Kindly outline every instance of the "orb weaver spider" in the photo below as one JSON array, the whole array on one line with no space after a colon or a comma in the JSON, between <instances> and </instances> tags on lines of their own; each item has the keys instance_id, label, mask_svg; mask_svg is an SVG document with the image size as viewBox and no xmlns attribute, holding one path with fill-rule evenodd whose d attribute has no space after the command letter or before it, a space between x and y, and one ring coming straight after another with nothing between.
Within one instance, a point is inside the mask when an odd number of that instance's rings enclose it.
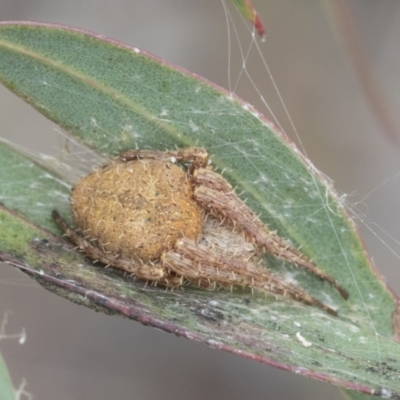
<instances>
[{"instance_id":1,"label":"orb weaver spider","mask_svg":"<svg viewBox=\"0 0 400 400\"><path fill-rule=\"evenodd\" d=\"M186 283L206 288L242 286L255 290L289 297L305 304L315 306L333 315L337 315L336 311L309 294L284 280L257 263L260 254L266 253L305 269L335 287L344 298L348 299L348 293L336 280L315 266L304 254L271 231L237 195L230 184L210 167L208 154L204 149L193 147L173 151L129 150L121 153L117 159L81 179L72 189L71 202L73 218L78 231L69 227L56 210L52 211L54 220L76 246L91 259L125 271L141 279L170 288L179 287ZM191 163L186 171L176 163Z\"/></svg>"}]
</instances>

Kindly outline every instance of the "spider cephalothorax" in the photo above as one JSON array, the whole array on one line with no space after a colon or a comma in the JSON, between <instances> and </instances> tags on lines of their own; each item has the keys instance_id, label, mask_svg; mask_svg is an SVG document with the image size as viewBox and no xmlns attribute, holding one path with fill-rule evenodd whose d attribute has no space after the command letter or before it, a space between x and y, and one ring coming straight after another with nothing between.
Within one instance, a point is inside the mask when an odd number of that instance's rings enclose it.
<instances>
[{"instance_id":1,"label":"spider cephalothorax","mask_svg":"<svg viewBox=\"0 0 400 400\"><path fill-rule=\"evenodd\" d=\"M207 151L199 148L185 148L175 151L158 152L154 151L130 150L122 153L116 160L81 179L74 187L71 196L71 203L74 221L80 233L73 230L62 220L57 211L52 212L54 219L71 240L90 258L133 274L139 278L167 287L178 287L188 282L202 287L229 286L241 286L264 292L287 296L307 304L314 305L336 316L336 311L301 290L269 272L267 268L257 264L257 256L264 252L306 269L320 278L329 282L347 299L348 294L334 279L315 266L298 250L269 230L235 193L231 186L224 178L209 167ZM191 163L187 172L175 163Z\"/></svg>"}]
</instances>

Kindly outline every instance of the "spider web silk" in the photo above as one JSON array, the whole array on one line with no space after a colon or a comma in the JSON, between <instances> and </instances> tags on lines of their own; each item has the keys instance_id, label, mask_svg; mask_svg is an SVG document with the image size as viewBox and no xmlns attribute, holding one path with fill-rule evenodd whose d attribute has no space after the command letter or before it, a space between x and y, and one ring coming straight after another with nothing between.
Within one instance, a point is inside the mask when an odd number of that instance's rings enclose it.
<instances>
[{"instance_id":1,"label":"spider web silk","mask_svg":"<svg viewBox=\"0 0 400 400\"><path fill-rule=\"evenodd\" d=\"M242 80L246 80L246 84L250 85L259 98L271 120L283 131L291 136L299 146L301 152L307 156L307 147L302 140L302 133L298 130L295 122L270 68L268 61L269 57L267 52L257 39L256 32L249 30L251 42L243 45L232 15L224 0L221 0L226 14L230 50L233 42L238 45L243 63L240 72L233 79L231 69L231 51L229 51L229 60L228 73L230 90L234 92L240 85ZM350 211L357 224L361 226L361 233L369 237L373 236L392 256L390 261L397 265L400 258L398 248L400 240L370 218L365 210L367 199L373 196L388 184L395 185L399 183L400 171L370 189L366 195L354 194L350 197L344 194L340 196L343 206ZM248 61L252 52L256 54L259 65L263 67L264 73L269 79L273 94L265 94L265 90L254 80L247 66ZM351 265L347 263L348 269L348 275L355 282L359 295L363 298L369 294L362 292L354 275ZM377 339L373 345L381 361L385 351ZM370 325L378 338L379 334L373 320L369 315L368 308L363 300L364 307L369 319ZM328 219L331 214L329 203L323 201L325 194L319 191L319 195L325 206ZM394 282L399 282L399 278L389 285L399 294L399 286ZM389 390L382 389L381 396L390 398L391 394ZM272 101L279 104L280 112L270 105ZM399 269L395 268L394 275L399 276ZM310 344L306 340L304 345ZM382 369L377 372L383 374ZM341 246L345 255L344 246ZM320 135L321 131L314 134ZM337 240L341 241L338 235Z\"/></svg>"},{"instance_id":2,"label":"spider web silk","mask_svg":"<svg viewBox=\"0 0 400 400\"><path fill-rule=\"evenodd\" d=\"M261 43L251 28L246 32L247 23L232 15L232 10L225 0L220 0L226 19L228 44L226 48L228 56L227 68L224 74L230 92L247 99L251 98L261 112L265 113L281 131L286 132L296 142L302 153L313 159L314 152L327 150L323 147L341 146L328 141L324 144L320 136L324 129L323 125L309 135L302 131L316 129L320 119L314 124L303 121L291 97L288 101L287 84L274 79L277 75L283 80L276 63L268 53L269 45L273 39L269 36L267 24L267 43ZM400 258L399 251L399 232L384 221L375 224L370 216L369 207L376 208L376 204L368 202L386 187L398 186L400 173L399 166L395 165L386 181L380 184L378 174L371 187L361 190L357 188L349 190L357 192L351 196L339 195L344 208L351 211L351 215L360 226L370 247L374 249L377 242L381 244L384 250L378 250L377 264L392 264L395 271L392 276L398 276L397 282L400 282L399 270L396 266ZM60 142L57 153L52 156L31 150L21 150L39 163L50 167L67 181L65 185L69 189L78 179L98 166L104 164L107 160L56 128L56 134ZM306 347L318 341L316 337L302 336L302 321L272 315L271 318L278 318L287 336L296 337ZM378 330L369 314L369 309L365 301L364 310L371 330L375 332L375 340L366 342L369 347L368 351L378 354L380 365L388 356ZM241 155L243 162L251 163L255 153L262 158L262 150L254 140L254 154L248 154L242 150L240 141L229 143L222 140L216 147L226 148L226 158L232 157L232 148ZM357 337L357 328L350 323L344 322L341 330L338 324L336 335L341 341L343 337L361 342L367 340L361 336ZM328 197L315 182L311 182L310 190L321 199L328 221L332 213ZM61 191L54 197L58 199L55 208L65 215L68 211L68 197ZM357 290L357 295L363 299L369 293L363 293L359 283L356 279L352 268L349 263L345 279L353 282ZM142 133L136 131L132 125L120 123L122 132L130 137L136 137L139 145ZM305 87L303 95L294 99L300 102L318 102L310 93L314 88ZM287 280L297 283L297 272L289 268L282 273ZM27 208L27 198L14 198L16 207ZM282 178L289 181L296 178L288 173L284 165L280 165L282 172ZM295 86L304 86L303 82L297 80L295 75L290 75L287 79ZM168 107L160 114L160 119L170 119ZM170 141L154 143L159 147L170 148ZM198 127L189 118L188 126L194 133ZM282 47L282 57L290 62L290 54ZM259 171L259 181L269 179L264 171ZM338 234L337 239L342 250L344 261L347 256ZM323 169L324 161L319 158L316 162L318 169ZM381 368L377 373L375 385L379 387ZM94 118L87 123L97 126L99 121ZM285 212L290 215L292 206L288 204ZM314 75L318 75L318 65L314 65ZM383 252L392 254L391 258L386 259ZM391 282L393 289L399 292L399 287ZM350 158L354 155L345 151L345 156ZM251 132L247 132L249 139L243 139L251 142ZM336 129L346 129L340 123ZM15 182L29 186L29 182ZM43 207L42 213L48 213L48 209ZM46 227L54 232L54 225ZM257 10L262 14L262 9L260 5ZM335 115L332 122L341 116ZM243 126L245 137L247 127ZM104 128L98 126L99 133ZM114 146L118 147L118 137ZM271 213L280 211L271 209ZM322 59L325 54L318 54ZM332 102L327 106L332 109ZM212 154L213 148L207 150ZM0 171L0 175L8 172ZM8 198L0 198L5 202ZM284 71L290 71L284 66ZM278 163L279 159L271 161ZM331 229L335 229L332 222ZM315 118L312 114L309 119ZM306 143L303 137L307 136ZM310 221L313 216L309 215Z\"/></svg>"},{"instance_id":3,"label":"spider web silk","mask_svg":"<svg viewBox=\"0 0 400 400\"><path fill-rule=\"evenodd\" d=\"M269 56L256 36L256 32L249 30L250 41L243 45L237 26L226 2L222 0L227 20L227 26L229 42L229 60L228 73L229 87L232 92L236 92L237 88L241 86L243 80L252 88L261 101L265 111L279 128L291 136L298 144L303 154L307 155L307 145L303 144L302 133L298 131L295 122L268 64ZM383 245L385 249L393 255L392 259L396 265L400 259L398 249L400 241L392 234L369 218L365 211L360 208L366 207L366 200L389 183L398 185L400 173L396 173L369 191L361 200L357 200L358 195L353 195L350 201L346 195L339 196L346 210L351 210L353 217L362 228L362 234L372 236ZM264 72L264 76L269 78L273 94L266 94L265 88L256 82L247 66L252 54L256 56L258 65ZM235 77L232 72L233 64L231 50L237 44L242 61L242 67ZM368 308L364 301L364 296L368 296L368 293L363 293L355 277L351 265L347 264L349 277L355 282L359 295L362 299L366 313L369 315ZM378 340L375 340L375 349L380 361L384 352ZM379 335L373 321L369 316L370 325L377 338ZM325 203L327 218L331 215L329 203ZM382 390L382 397L390 396L390 391ZM276 107L271 106L271 102L279 104L280 110L276 111ZM391 287L398 292L400 288L394 282ZM319 191L319 195L323 204L325 194ZM345 256L344 246L341 246ZM309 345L306 340L304 345ZM267 28L267 39L268 37L268 26ZM320 131L316 135L321 135ZM337 235L337 240L341 240ZM397 276L399 275L397 268Z\"/></svg>"}]
</instances>

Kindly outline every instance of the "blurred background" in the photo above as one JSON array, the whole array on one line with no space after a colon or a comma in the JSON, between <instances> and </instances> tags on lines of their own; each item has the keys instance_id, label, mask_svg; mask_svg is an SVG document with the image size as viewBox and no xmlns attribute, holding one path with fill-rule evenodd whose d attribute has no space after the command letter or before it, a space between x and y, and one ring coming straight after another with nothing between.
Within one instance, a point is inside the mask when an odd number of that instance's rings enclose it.
<instances>
[{"instance_id":1,"label":"blurred background","mask_svg":"<svg viewBox=\"0 0 400 400\"><path fill-rule=\"evenodd\" d=\"M294 133L257 52L252 50L246 64L246 70L256 84L256 90L245 76L236 86L236 79L243 70L243 58L232 29L236 28L246 53L252 41L248 28L229 1L201 0L113 0L0 0L1 20L27 20L65 24L93 31L142 49L182 66L228 89L234 87L236 93L269 117L269 113L260 96L264 97L288 135L303 148L315 166L332 179L338 192L347 195L347 205L353 210L369 252L393 289L400 294L400 245L400 210L398 201L400 189L400 90L400 3L396 0L381 2L370 0L335 1L253 0L254 5L263 19L267 29L265 43L257 40L296 127L298 136ZM19 332L23 326L27 332L27 342L21 347L16 340L2 341L0 347L16 386L26 377L27 389L38 399L164 399L298 399L342 398L338 390L332 386L253 362L142 326L138 323L93 312L49 293L20 273L3 264L0 268L0 318L6 310L13 311L7 329L9 333ZM56 155L61 142L55 126L4 88L0 86L0 135L31 149ZM229 46L225 4L233 18ZM229 81L228 65L232 73Z\"/></svg>"}]
</instances>

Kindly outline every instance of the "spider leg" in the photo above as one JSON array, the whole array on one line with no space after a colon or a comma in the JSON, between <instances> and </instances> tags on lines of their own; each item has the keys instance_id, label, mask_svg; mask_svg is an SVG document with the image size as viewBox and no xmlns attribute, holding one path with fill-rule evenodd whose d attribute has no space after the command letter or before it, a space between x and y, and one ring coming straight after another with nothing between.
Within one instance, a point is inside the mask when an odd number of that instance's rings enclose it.
<instances>
[{"instance_id":1,"label":"spider leg","mask_svg":"<svg viewBox=\"0 0 400 400\"><path fill-rule=\"evenodd\" d=\"M189 147L187 148L182 148L175 151L167 151L137 150L132 149L121 153L120 152L119 159L124 162L136 160L156 160L161 161L184 162L193 162L192 166L193 170L200 167L206 167L208 163L208 153L204 149L195 147Z\"/></svg>"},{"instance_id":2,"label":"spider leg","mask_svg":"<svg viewBox=\"0 0 400 400\"><path fill-rule=\"evenodd\" d=\"M246 205L236 194L230 184L220 175L209 169L200 168L194 171L192 179L196 187L194 193L194 197L203 207L220 219L230 221L234 226L243 231L247 238L255 242L263 251L271 254L276 257L302 267L310 271L321 279L329 282L339 291L343 298L348 299L348 292L333 278L318 268L297 249L268 229L265 225Z\"/></svg>"},{"instance_id":3,"label":"spider leg","mask_svg":"<svg viewBox=\"0 0 400 400\"><path fill-rule=\"evenodd\" d=\"M87 240L81 236L67 224L55 209L52 214L53 219L64 233L78 248L82 252L92 259L102 263L125 271L136 276L141 279L156 282L164 286L173 287L181 286L181 279L175 276L170 275L168 270L159 263L136 263L135 261L122 259L110 256L100 248L93 245Z\"/></svg>"},{"instance_id":4,"label":"spider leg","mask_svg":"<svg viewBox=\"0 0 400 400\"><path fill-rule=\"evenodd\" d=\"M161 260L163 265L192 282L206 282L232 286L236 285L253 289L264 292L291 297L295 300L305 304L315 306L333 315L337 315L336 311L305 292L273 275L266 269L258 266L254 263L239 258L235 258L211 252L208 247L200 245L189 239L180 239L176 245L175 249L164 253Z\"/></svg>"}]
</instances>

